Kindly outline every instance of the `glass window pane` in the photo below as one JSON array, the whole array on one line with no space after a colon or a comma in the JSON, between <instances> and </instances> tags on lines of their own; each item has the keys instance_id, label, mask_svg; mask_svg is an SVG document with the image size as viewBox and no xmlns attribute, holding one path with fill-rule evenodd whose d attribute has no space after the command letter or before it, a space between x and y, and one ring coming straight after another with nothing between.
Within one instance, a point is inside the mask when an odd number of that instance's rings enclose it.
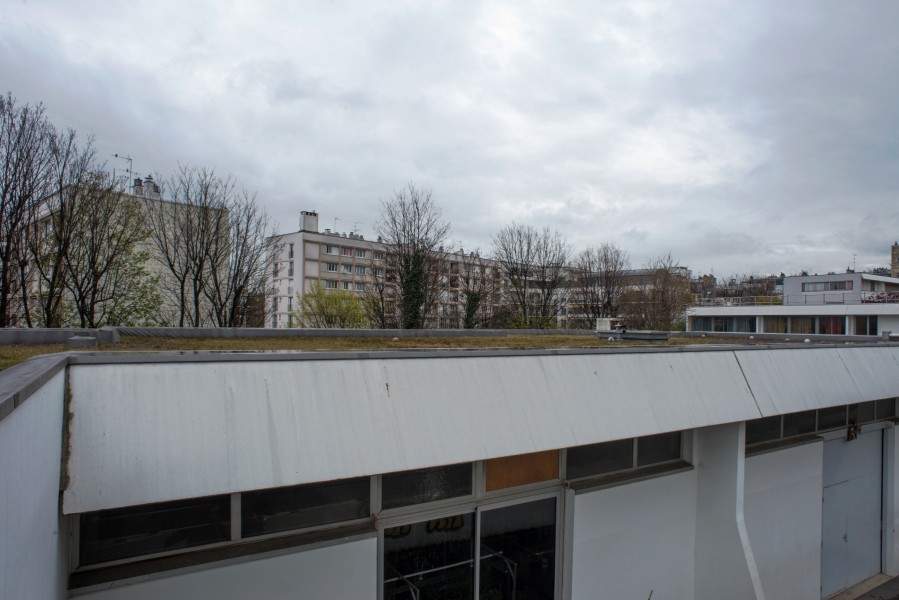
<instances>
[{"instance_id":1,"label":"glass window pane","mask_svg":"<svg viewBox=\"0 0 899 600\"><path fill-rule=\"evenodd\" d=\"M243 493L241 499L242 523L242 536L247 537L299 529L368 517L370 513L370 480L366 477L318 484L311 484Z\"/></svg>"},{"instance_id":2,"label":"glass window pane","mask_svg":"<svg viewBox=\"0 0 899 600\"><path fill-rule=\"evenodd\" d=\"M472 491L472 463L461 464L382 475L382 509L388 509L470 495Z\"/></svg>"},{"instance_id":3,"label":"glass window pane","mask_svg":"<svg viewBox=\"0 0 899 600\"><path fill-rule=\"evenodd\" d=\"M894 417L896 413L895 408L895 398L876 401L876 418L879 419Z\"/></svg>"},{"instance_id":4,"label":"glass window pane","mask_svg":"<svg viewBox=\"0 0 899 600\"><path fill-rule=\"evenodd\" d=\"M783 436L786 437L799 435L808 433L812 433L816 431L816 416L817 412L814 410L800 412L784 415L783 420Z\"/></svg>"},{"instance_id":5,"label":"glass window pane","mask_svg":"<svg viewBox=\"0 0 899 600\"><path fill-rule=\"evenodd\" d=\"M638 438L637 443L637 467L642 466L669 461L676 460L681 458L681 433L679 432L673 432Z\"/></svg>"},{"instance_id":6,"label":"glass window pane","mask_svg":"<svg viewBox=\"0 0 899 600\"><path fill-rule=\"evenodd\" d=\"M479 586L481 599L500 600L553 600L555 588L556 498L549 499L485 511L481 512Z\"/></svg>"},{"instance_id":7,"label":"glass window pane","mask_svg":"<svg viewBox=\"0 0 899 600\"><path fill-rule=\"evenodd\" d=\"M847 418L846 405L837 407L822 409L818 409L818 430L824 430L847 426Z\"/></svg>"},{"instance_id":8,"label":"glass window pane","mask_svg":"<svg viewBox=\"0 0 899 600\"><path fill-rule=\"evenodd\" d=\"M384 529L384 600L429 600L433 599L466 600L473 598L474 594L473 560L474 514L469 513Z\"/></svg>"},{"instance_id":9,"label":"glass window pane","mask_svg":"<svg viewBox=\"0 0 899 600\"><path fill-rule=\"evenodd\" d=\"M779 439L781 435L781 416L776 416L751 420L746 422L746 445L751 444Z\"/></svg>"},{"instance_id":10,"label":"glass window pane","mask_svg":"<svg viewBox=\"0 0 899 600\"><path fill-rule=\"evenodd\" d=\"M633 467L633 438L578 447L568 449L566 461L566 478L573 479L616 471Z\"/></svg>"},{"instance_id":11,"label":"glass window pane","mask_svg":"<svg viewBox=\"0 0 899 600\"><path fill-rule=\"evenodd\" d=\"M81 565L92 564L185 548L230 540L230 496L225 495L198 499L185 500L80 514L80 548L79 561Z\"/></svg>"},{"instance_id":12,"label":"glass window pane","mask_svg":"<svg viewBox=\"0 0 899 600\"><path fill-rule=\"evenodd\" d=\"M791 317L791 329L792 333L805 334L814 334L814 317Z\"/></svg>"},{"instance_id":13,"label":"glass window pane","mask_svg":"<svg viewBox=\"0 0 899 600\"><path fill-rule=\"evenodd\" d=\"M848 407L848 419L850 423L858 423L867 422L875 420L876 414L874 401L873 401L856 404L850 404Z\"/></svg>"}]
</instances>

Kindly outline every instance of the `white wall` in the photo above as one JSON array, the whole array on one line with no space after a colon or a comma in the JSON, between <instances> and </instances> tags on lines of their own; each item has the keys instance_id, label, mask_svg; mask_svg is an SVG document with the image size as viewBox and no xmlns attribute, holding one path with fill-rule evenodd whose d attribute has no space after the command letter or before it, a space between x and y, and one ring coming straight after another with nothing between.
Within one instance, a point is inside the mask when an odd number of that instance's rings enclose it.
<instances>
[{"instance_id":1,"label":"white wall","mask_svg":"<svg viewBox=\"0 0 899 600\"><path fill-rule=\"evenodd\" d=\"M653 600L681 600L693 597L694 543L696 501L696 483L695 470L577 495L574 502L573 537L572 598L598 600L646 599L652 593Z\"/></svg>"},{"instance_id":2,"label":"white wall","mask_svg":"<svg viewBox=\"0 0 899 600\"><path fill-rule=\"evenodd\" d=\"M163 598L167 600L196 600L206 598L221 600L243 599L288 600L375 600L377 593L377 542L375 537L358 541L232 564L164 577L77 596L86 600L146 600Z\"/></svg>"},{"instance_id":3,"label":"white wall","mask_svg":"<svg viewBox=\"0 0 899 600\"><path fill-rule=\"evenodd\" d=\"M65 539L59 535L59 493L65 372L61 371L0 422L0 598L7 599L33 598L48 599L65 597L66 578Z\"/></svg>"},{"instance_id":4,"label":"white wall","mask_svg":"<svg viewBox=\"0 0 899 600\"><path fill-rule=\"evenodd\" d=\"M820 596L821 554L821 530L823 441L766 453L746 458L744 514L748 534L767 600L818 600Z\"/></svg>"},{"instance_id":5,"label":"white wall","mask_svg":"<svg viewBox=\"0 0 899 600\"><path fill-rule=\"evenodd\" d=\"M899 316L895 315L878 315L878 332L881 333L884 331L890 331L894 334L899 334Z\"/></svg>"}]
</instances>

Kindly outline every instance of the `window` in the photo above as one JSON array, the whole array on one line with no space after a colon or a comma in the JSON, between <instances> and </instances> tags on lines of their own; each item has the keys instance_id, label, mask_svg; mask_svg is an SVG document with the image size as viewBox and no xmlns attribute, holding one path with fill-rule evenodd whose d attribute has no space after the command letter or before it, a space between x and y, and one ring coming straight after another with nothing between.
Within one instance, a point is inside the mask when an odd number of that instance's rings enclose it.
<instances>
[{"instance_id":1,"label":"window","mask_svg":"<svg viewBox=\"0 0 899 600\"><path fill-rule=\"evenodd\" d=\"M385 475L381 477L382 497L382 509L389 509L464 496L472 495L472 463L456 465L423 469Z\"/></svg>"},{"instance_id":2,"label":"window","mask_svg":"<svg viewBox=\"0 0 899 600\"><path fill-rule=\"evenodd\" d=\"M815 319L812 317L791 317L791 332L801 334L815 334Z\"/></svg>"},{"instance_id":3,"label":"window","mask_svg":"<svg viewBox=\"0 0 899 600\"><path fill-rule=\"evenodd\" d=\"M365 284L362 282L356 282L355 285L355 290L359 292L364 292L365 290Z\"/></svg>"},{"instance_id":4,"label":"window","mask_svg":"<svg viewBox=\"0 0 899 600\"><path fill-rule=\"evenodd\" d=\"M294 264L291 260L288 264L288 276L293 278L294 274Z\"/></svg>"},{"instance_id":5,"label":"window","mask_svg":"<svg viewBox=\"0 0 899 600\"><path fill-rule=\"evenodd\" d=\"M337 272L338 270L338 265L335 263L326 263L326 271L329 272Z\"/></svg>"},{"instance_id":6,"label":"window","mask_svg":"<svg viewBox=\"0 0 899 600\"><path fill-rule=\"evenodd\" d=\"M808 292L842 291L844 290L851 291L853 288L853 283L850 279L849 281L812 282L802 284L802 292Z\"/></svg>"},{"instance_id":7,"label":"window","mask_svg":"<svg viewBox=\"0 0 899 600\"><path fill-rule=\"evenodd\" d=\"M327 289L337 289L337 282L332 280L324 280L324 288Z\"/></svg>"},{"instance_id":8,"label":"window","mask_svg":"<svg viewBox=\"0 0 899 600\"><path fill-rule=\"evenodd\" d=\"M326 245L325 248L325 254L332 255L337 255L338 251L337 246L331 245Z\"/></svg>"},{"instance_id":9,"label":"window","mask_svg":"<svg viewBox=\"0 0 899 600\"><path fill-rule=\"evenodd\" d=\"M819 334L839 335L843 335L846 333L845 328L845 317L839 316L823 316L819 318Z\"/></svg>"},{"instance_id":10,"label":"window","mask_svg":"<svg viewBox=\"0 0 899 600\"><path fill-rule=\"evenodd\" d=\"M372 274L376 277L382 277L383 275L383 269L381 268L373 268L372 270Z\"/></svg>"},{"instance_id":11,"label":"window","mask_svg":"<svg viewBox=\"0 0 899 600\"><path fill-rule=\"evenodd\" d=\"M355 252L355 256L358 258L365 258L366 256L366 251L363 249L356 249Z\"/></svg>"},{"instance_id":12,"label":"window","mask_svg":"<svg viewBox=\"0 0 899 600\"><path fill-rule=\"evenodd\" d=\"M865 335L874 336L878 335L878 326L877 315L872 316L855 316L856 321L855 334L858 335Z\"/></svg>"},{"instance_id":13,"label":"window","mask_svg":"<svg viewBox=\"0 0 899 600\"><path fill-rule=\"evenodd\" d=\"M570 480L585 477L600 475L680 460L682 456L682 436L680 431L636 438L632 438L583 446L568 449L566 455L566 478Z\"/></svg>"},{"instance_id":14,"label":"window","mask_svg":"<svg viewBox=\"0 0 899 600\"><path fill-rule=\"evenodd\" d=\"M475 586L477 581L479 599L553 600L556 589L556 562L557 530L556 525L557 499L551 498L470 512L384 529L383 600L422 598L468 599L475 597Z\"/></svg>"},{"instance_id":15,"label":"window","mask_svg":"<svg viewBox=\"0 0 899 600\"><path fill-rule=\"evenodd\" d=\"M773 317L763 317L764 325L764 333L787 333L787 317Z\"/></svg>"},{"instance_id":16,"label":"window","mask_svg":"<svg viewBox=\"0 0 899 600\"><path fill-rule=\"evenodd\" d=\"M294 257L294 244L290 242L289 247L288 257L291 259Z\"/></svg>"},{"instance_id":17,"label":"window","mask_svg":"<svg viewBox=\"0 0 899 600\"><path fill-rule=\"evenodd\" d=\"M849 424L865 423L894 417L896 400L893 398L831 407L757 419L746 422L746 446L750 445L830 430L845 428Z\"/></svg>"},{"instance_id":18,"label":"window","mask_svg":"<svg viewBox=\"0 0 899 600\"><path fill-rule=\"evenodd\" d=\"M384 259L384 252L378 251L374 251L373 254L373 259L377 261L383 261Z\"/></svg>"},{"instance_id":19,"label":"window","mask_svg":"<svg viewBox=\"0 0 899 600\"><path fill-rule=\"evenodd\" d=\"M357 266L356 265L355 270L356 275L364 276L366 272L366 268L363 266Z\"/></svg>"},{"instance_id":20,"label":"window","mask_svg":"<svg viewBox=\"0 0 899 600\"><path fill-rule=\"evenodd\" d=\"M352 265L348 264L343 264L342 266L341 264L342 273L347 274L352 274Z\"/></svg>"},{"instance_id":21,"label":"window","mask_svg":"<svg viewBox=\"0 0 899 600\"><path fill-rule=\"evenodd\" d=\"M368 477L319 484L312 484L243 493L241 499L241 529L243 537L248 537L301 529L369 517L370 501L370 481Z\"/></svg>"},{"instance_id":22,"label":"window","mask_svg":"<svg viewBox=\"0 0 899 600\"><path fill-rule=\"evenodd\" d=\"M230 496L224 495L206 498L184 500L141 506L99 511L80 515L79 562L82 566L208 544L230 540L231 535L230 524Z\"/></svg>"},{"instance_id":23,"label":"window","mask_svg":"<svg viewBox=\"0 0 899 600\"><path fill-rule=\"evenodd\" d=\"M278 264L276 262L272 267L272 276L273 278L277 278L279 274Z\"/></svg>"},{"instance_id":24,"label":"window","mask_svg":"<svg viewBox=\"0 0 899 600\"><path fill-rule=\"evenodd\" d=\"M293 310L292 303L293 297L288 297L288 302L287 309L288 311L292 311Z\"/></svg>"},{"instance_id":25,"label":"window","mask_svg":"<svg viewBox=\"0 0 899 600\"><path fill-rule=\"evenodd\" d=\"M347 256L352 257L353 255L353 248L343 247L341 249L341 253L343 256Z\"/></svg>"},{"instance_id":26,"label":"window","mask_svg":"<svg viewBox=\"0 0 899 600\"><path fill-rule=\"evenodd\" d=\"M341 289L345 290L349 290L350 288L350 284L351 282L350 282L345 281L341 282Z\"/></svg>"}]
</instances>

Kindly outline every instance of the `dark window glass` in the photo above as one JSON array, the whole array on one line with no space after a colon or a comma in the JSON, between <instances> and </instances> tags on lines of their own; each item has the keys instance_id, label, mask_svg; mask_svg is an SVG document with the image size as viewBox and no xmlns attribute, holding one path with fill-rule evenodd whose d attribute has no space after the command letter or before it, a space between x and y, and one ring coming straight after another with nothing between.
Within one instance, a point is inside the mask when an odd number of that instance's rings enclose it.
<instances>
[{"instance_id":1,"label":"dark window glass","mask_svg":"<svg viewBox=\"0 0 899 600\"><path fill-rule=\"evenodd\" d=\"M79 560L81 565L86 565L169 551L230 540L230 497L226 495L197 499L193 499L85 513L80 516L80 545Z\"/></svg>"},{"instance_id":2,"label":"dark window glass","mask_svg":"<svg viewBox=\"0 0 899 600\"><path fill-rule=\"evenodd\" d=\"M501 600L554 600L555 582L556 499L548 499L481 512L479 594L480 599Z\"/></svg>"},{"instance_id":3,"label":"dark window glass","mask_svg":"<svg viewBox=\"0 0 899 600\"><path fill-rule=\"evenodd\" d=\"M880 400L876 401L876 419L882 419L889 418L895 416L895 399L891 398L892 399Z\"/></svg>"},{"instance_id":4,"label":"dark window glass","mask_svg":"<svg viewBox=\"0 0 899 600\"><path fill-rule=\"evenodd\" d=\"M838 407L827 408L818 410L818 431L823 430L843 427L847 426L847 413L846 406L840 406Z\"/></svg>"},{"instance_id":5,"label":"dark window glass","mask_svg":"<svg viewBox=\"0 0 899 600\"><path fill-rule=\"evenodd\" d=\"M784 415L783 420L783 436L786 437L799 435L808 433L812 433L816 431L816 410L800 412Z\"/></svg>"},{"instance_id":6,"label":"dark window glass","mask_svg":"<svg viewBox=\"0 0 899 600\"><path fill-rule=\"evenodd\" d=\"M681 432L666 433L638 438L637 443L637 467L674 460L681 458Z\"/></svg>"},{"instance_id":7,"label":"dark window glass","mask_svg":"<svg viewBox=\"0 0 899 600\"><path fill-rule=\"evenodd\" d=\"M871 401L869 402L854 404L850 404L848 407L848 419L850 423L859 423L872 421L876 419L875 401Z\"/></svg>"},{"instance_id":8,"label":"dark window glass","mask_svg":"<svg viewBox=\"0 0 899 600\"><path fill-rule=\"evenodd\" d=\"M247 537L299 529L368 517L370 513L370 480L368 477L324 483L311 484L243 493L241 498L242 536Z\"/></svg>"},{"instance_id":9,"label":"dark window glass","mask_svg":"<svg viewBox=\"0 0 899 600\"><path fill-rule=\"evenodd\" d=\"M388 509L470 495L472 491L472 467L470 462L464 464L416 470L386 475L382 475L382 509Z\"/></svg>"},{"instance_id":10,"label":"dark window glass","mask_svg":"<svg viewBox=\"0 0 899 600\"><path fill-rule=\"evenodd\" d=\"M751 444L779 439L781 435L781 416L776 416L757 419L746 422L746 444Z\"/></svg>"},{"instance_id":11,"label":"dark window glass","mask_svg":"<svg viewBox=\"0 0 899 600\"><path fill-rule=\"evenodd\" d=\"M474 597L473 560L474 514L469 513L384 529L384 600L440 599L455 600L467 600Z\"/></svg>"},{"instance_id":12,"label":"dark window glass","mask_svg":"<svg viewBox=\"0 0 899 600\"><path fill-rule=\"evenodd\" d=\"M573 479L616 471L633 467L633 438L629 439L577 447L568 449L566 461L566 478Z\"/></svg>"}]
</instances>

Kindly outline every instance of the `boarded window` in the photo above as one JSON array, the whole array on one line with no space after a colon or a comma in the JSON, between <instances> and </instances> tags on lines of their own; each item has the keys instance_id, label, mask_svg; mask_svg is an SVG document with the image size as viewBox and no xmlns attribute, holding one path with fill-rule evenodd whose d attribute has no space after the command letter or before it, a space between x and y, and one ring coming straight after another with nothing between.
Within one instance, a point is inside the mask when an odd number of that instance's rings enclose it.
<instances>
[{"instance_id":1,"label":"boarded window","mask_svg":"<svg viewBox=\"0 0 899 600\"><path fill-rule=\"evenodd\" d=\"M487 460L485 463L486 473L486 490L491 491L550 480L559 479L559 454L557 450Z\"/></svg>"}]
</instances>

